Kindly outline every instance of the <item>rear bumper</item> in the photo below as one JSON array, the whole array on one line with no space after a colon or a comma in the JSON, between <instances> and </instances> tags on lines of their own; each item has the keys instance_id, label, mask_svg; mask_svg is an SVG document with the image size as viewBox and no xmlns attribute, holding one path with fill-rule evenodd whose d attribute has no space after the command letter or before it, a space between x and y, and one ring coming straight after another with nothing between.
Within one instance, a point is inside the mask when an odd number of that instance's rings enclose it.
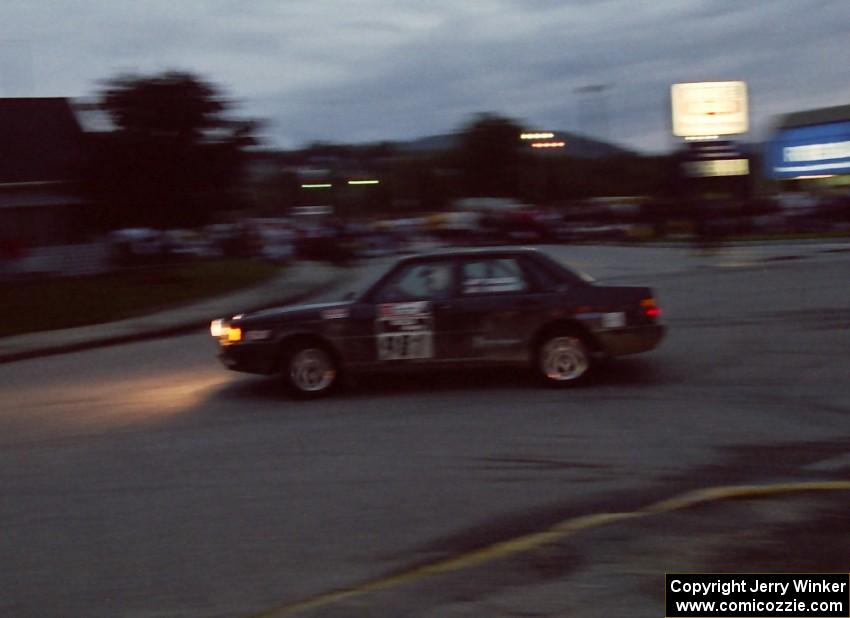
<instances>
[{"instance_id":1,"label":"rear bumper","mask_svg":"<svg viewBox=\"0 0 850 618\"><path fill-rule=\"evenodd\" d=\"M267 344L249 343L239 344L220 346L218 356L223 365L229 369L236 371L267 375L277 372L278 359L275 346Z\"/></svg>"},{"instance_id":2,"label":"rear bumper","mask_svg":"<svg viewBox=\"0 0 850 618\"><path fill-rule=\"evenodd\" d=\"M604 353L610 356L620 356L648 351L654 349L663 338L666 330L663 325L653 324L648 325L598 332L595 335Z\"/></svg>"}]
</instances>

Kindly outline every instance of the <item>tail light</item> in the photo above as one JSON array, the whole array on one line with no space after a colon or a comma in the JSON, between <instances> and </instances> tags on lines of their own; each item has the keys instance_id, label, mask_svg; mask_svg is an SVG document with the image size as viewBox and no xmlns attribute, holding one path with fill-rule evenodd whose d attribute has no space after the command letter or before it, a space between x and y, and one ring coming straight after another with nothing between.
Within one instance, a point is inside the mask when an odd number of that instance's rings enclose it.
<instances>
[{"instance_id":1,"label":"tail light","mask_svg":"<svg viewBox=\"0 0 850 618\"><path fill-rule=\"evenodd\" d=\"M656 319L661 316L661 310L655 298L651 297L641 300L640 305L643 313L647 318Z\"/></svg>"}]
</instances>

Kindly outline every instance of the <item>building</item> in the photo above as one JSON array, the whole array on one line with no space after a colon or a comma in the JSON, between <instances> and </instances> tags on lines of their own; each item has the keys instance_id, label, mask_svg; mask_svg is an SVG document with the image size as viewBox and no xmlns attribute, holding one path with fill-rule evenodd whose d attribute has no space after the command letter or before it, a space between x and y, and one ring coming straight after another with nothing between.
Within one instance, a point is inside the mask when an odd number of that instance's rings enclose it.
<instances>
[{"instance_id":1,"label":"building","mask_svg":"<svg viewBox=\"0 0 850 618\"><path fill-rule=\"evenodd\" d=\"M789 114L780 118L765 151L765 171L768 176L787 185L798 185L810 190L850 185L850 104Z\"/></svg>"},{"instance_id":2,"label":"building","mask_svg":"<svg viewBox=\"0 0 850 618\"><path fill-rule=\"evenodd\" d=\"M86 203L81 193L85 162L84 135L67 98L6 98L0 100L0 142L3 146L0 152L0 241L6 253L24 252L30 248L70 243L80 240L84 233L81 212Z\"/></svg>"}]
</instances>

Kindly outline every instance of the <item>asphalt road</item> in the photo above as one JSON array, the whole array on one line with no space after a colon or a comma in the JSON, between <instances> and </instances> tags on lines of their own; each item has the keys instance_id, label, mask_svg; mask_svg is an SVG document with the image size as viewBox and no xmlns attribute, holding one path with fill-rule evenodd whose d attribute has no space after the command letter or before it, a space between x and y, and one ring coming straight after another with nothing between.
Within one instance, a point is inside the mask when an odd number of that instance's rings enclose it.
<instances>
[{"instance_id":1,"label":"asphalt road","mask_svg":"<svg viewBox=\"0 0 850 618\"><path fill-rule=\"evenodd\" d=\"M629 511L695 487L850 478L850 255L826 254L806 259L751 264L739 254L696 261L683 252L588 248L581 252L558 250L583 269L614 281L652 284L659 292L671 334L656 352L611 363L588 387L567 391L543 390L522 373L509 372L368 379L341 395L317 402L292 402L272 380L229 373L217 365L210 337L199 334L1 365L0 450L0 615L113 617L285 615L284 605L425 563L463 555L488 544L529 534L571 517L613 510ZM763 554L740 551L721 568L706 558L707 534L719 539L717 527L820 526L824 511L846 513L850 500L821 506L824 497L796 496L756 512L738 503L666 518L589 533L561 552L522 552L438 577L388 585L386 591L330 602L303 615L386 616L605 615L592 600L608 600L607 612L627 608L632 615L661 616L661 583L664 571L685 564L730 571L781 570ZM830 537L820 536L807 549L833 558ZM632 577L628 588L604 576L625 569ZM832 524L847 544L846 518Z\"/></svg>"}]
</instances>

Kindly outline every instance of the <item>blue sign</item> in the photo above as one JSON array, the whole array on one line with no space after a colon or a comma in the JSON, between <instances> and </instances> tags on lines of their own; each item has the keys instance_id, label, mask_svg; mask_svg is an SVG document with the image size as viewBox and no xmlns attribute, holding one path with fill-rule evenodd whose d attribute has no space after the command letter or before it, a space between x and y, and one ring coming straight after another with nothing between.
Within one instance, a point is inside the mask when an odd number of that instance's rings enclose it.
<instances>
[{"instance_id":1,"label":"blue sign","mask_svg":"<svg viewBox=\"0 0 850 618\"><path fill-rule=\"evenodd\" d=\"M767 146L765 161L767 174L773 178L784 179L808 176L843 174L850 174L850 120L841 122L782 129L777 132Z\"/></svg>"}]
</instances>

